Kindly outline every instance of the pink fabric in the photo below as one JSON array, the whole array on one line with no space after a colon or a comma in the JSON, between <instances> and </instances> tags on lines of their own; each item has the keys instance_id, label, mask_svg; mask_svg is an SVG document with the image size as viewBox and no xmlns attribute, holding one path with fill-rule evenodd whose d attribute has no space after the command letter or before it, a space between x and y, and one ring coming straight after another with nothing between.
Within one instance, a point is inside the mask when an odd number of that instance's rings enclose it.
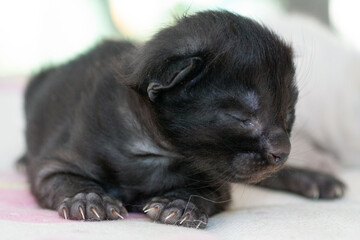
<instances>
[{"instance_id":1,"label":"pink fabric","mask_svg":"<svg viewBox=\"0 0 360 240\"><path fill-rule=\"evenodd\" d=\"M66 223L71 222L60 218L56 211L49 210L45 209L41 209L37 204L34 198L30 193L28 189L26 184L25 177L19 174L13 173L1 173L0 180L0 220L4 220L20 222L45 223L52 223L59 222ZM144 218L145 214L129 213L128 219Z\"/></svg>"}]
</instances>

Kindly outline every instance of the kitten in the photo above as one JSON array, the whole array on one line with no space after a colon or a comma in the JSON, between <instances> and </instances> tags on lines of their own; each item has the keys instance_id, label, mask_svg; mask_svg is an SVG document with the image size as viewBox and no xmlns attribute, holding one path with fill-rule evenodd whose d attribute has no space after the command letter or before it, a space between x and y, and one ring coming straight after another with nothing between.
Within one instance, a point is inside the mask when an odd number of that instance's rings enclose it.
<instances>
[{"instance_id":1,"label":"kitten","mask_svg":"<svg viewBox=\"0 0 360 240\"><path fill-rule=\"evenodd\" d=\"M25 105L27 126L26 133L27 151L23 159L26 164L32 192L41 206L57 210L61 216L67 219L88 220L123 219L128 211L143 211L152 219L162 223L201 228L205 227L210 216L226 209L230 199L229 184L233 182L256 183L263 186L294 192L312 198L336 198L343 194L345 185L330 175L293 168L283 168L291 149L289 137L295 117L295 108L298 92L294 78L295 72L291 48L268 29L251 20L226 11L206 11L180 19L177 24L161 31L142 46L136 47L130 42L105 42L84 55L62 66L51 68L34 77L27 88Z\"/></svg>"}]
</instances>

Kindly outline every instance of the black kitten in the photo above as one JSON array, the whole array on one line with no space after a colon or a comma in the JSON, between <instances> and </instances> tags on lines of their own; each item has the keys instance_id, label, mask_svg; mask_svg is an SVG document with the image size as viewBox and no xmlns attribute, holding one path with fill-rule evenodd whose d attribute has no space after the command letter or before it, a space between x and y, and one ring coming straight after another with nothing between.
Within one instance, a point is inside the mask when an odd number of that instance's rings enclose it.
<instances>
[{"instance_id":1,"label":"black kitten","mask_svg":"<svg viewBox=\"0 0 360 240\"><path fill-rule=\"evenodd\" d=\"M27 149L24 159L26 163L32 191L42 207L56 209L63 218L85 220L122 219L127 213L126 209L133 211L144 211L150 218L163 223L204 228L210 216L226 209L230 199L229 182L257 183L269 187L295 192L308 197L335 198L343 194L344 185L331 176L307 171L287 168L281 170L290 152L289 136L295 117L294 108L298 94L295 82L291 48L282 42L275 34L252 20L227 12L208 11L180 19L175 26L163 30L141 47L136 47L128 42L106 42L81 57L64 65L44 71L32 79L26 91ZM275 172L279 174L259 182Z\"/></svg>"}]
</instances>

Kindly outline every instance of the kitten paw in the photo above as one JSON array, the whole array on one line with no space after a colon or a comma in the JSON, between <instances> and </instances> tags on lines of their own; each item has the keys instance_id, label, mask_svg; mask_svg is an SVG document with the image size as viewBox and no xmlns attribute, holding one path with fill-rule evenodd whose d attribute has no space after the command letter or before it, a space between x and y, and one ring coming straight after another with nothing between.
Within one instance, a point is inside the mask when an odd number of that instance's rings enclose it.
<instances>
[{"instance_id":1,"label":"kitten paw","mask_svg":"<svg viewBox=\"0 0 360 240\"><path fill-rule=\"evenodd\" d=\"M345 191L345 185L340 181L336 178L330 175L322 173L303 170L295 173L292 177L292 181L288 183L291 188L294 188L294 192L296 192L306 197L314 199L332 199L339 198L343 196Z\"/></svg>"},{"instance_id":2,"label":"kitten paw","mask_svg":"<svg viewBox=\"0 0 360 240\"><path fill-rule=\"evenodd\" d=\"M63 200L58 207L58 211L59 215L65 219L78 220L88 220L92 221L107 220L112 220L123 219L127 215L127 211L123 206L122 202L105 195L103 196L97 193L89 192L91 193L79 193L72 197L68 197Z\"/></svg>"},{"instance_id":3,"label":"kitten paw","mask_svg":"<svg viewBox=\"0 0 360 240\"><path fill-rule=\"evenodd\" d=\"M164 197L155 197L149 202L144 206L143 210L147 215L150 218L158 222L166 224L178 225L193 228L205 228L207 224L208 220L208 216L204 213L194 204L186 200L180 199L171 199Z\"/></svg>"}]
</instances>

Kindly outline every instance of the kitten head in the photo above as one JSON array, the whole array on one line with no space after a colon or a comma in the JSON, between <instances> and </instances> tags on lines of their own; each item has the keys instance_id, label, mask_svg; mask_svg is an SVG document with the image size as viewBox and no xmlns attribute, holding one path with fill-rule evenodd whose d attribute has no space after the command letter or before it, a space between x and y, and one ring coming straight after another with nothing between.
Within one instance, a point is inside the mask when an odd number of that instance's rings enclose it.
<instances>
[{"instance_id":1,"label":"kitten head","mask_svg":"<svg viewBox=\"0 0 360 240\"><path fill-rule=\"evenodd\" d=\"M160 32L141 49L135 62L135 70L136 79L141 79L137 86L139 92L149 99L164 133L174 146L177 152L181 153L195 168L207 172L215 177L230 181L256 182L282 167L291 151L289 137L294 120L294 108L298 94L294 78L294 67L292 59L292 50L271 31L251 20L229 12L208 11L180 19L176 25Z\"/></svg>"}]
</instances>

